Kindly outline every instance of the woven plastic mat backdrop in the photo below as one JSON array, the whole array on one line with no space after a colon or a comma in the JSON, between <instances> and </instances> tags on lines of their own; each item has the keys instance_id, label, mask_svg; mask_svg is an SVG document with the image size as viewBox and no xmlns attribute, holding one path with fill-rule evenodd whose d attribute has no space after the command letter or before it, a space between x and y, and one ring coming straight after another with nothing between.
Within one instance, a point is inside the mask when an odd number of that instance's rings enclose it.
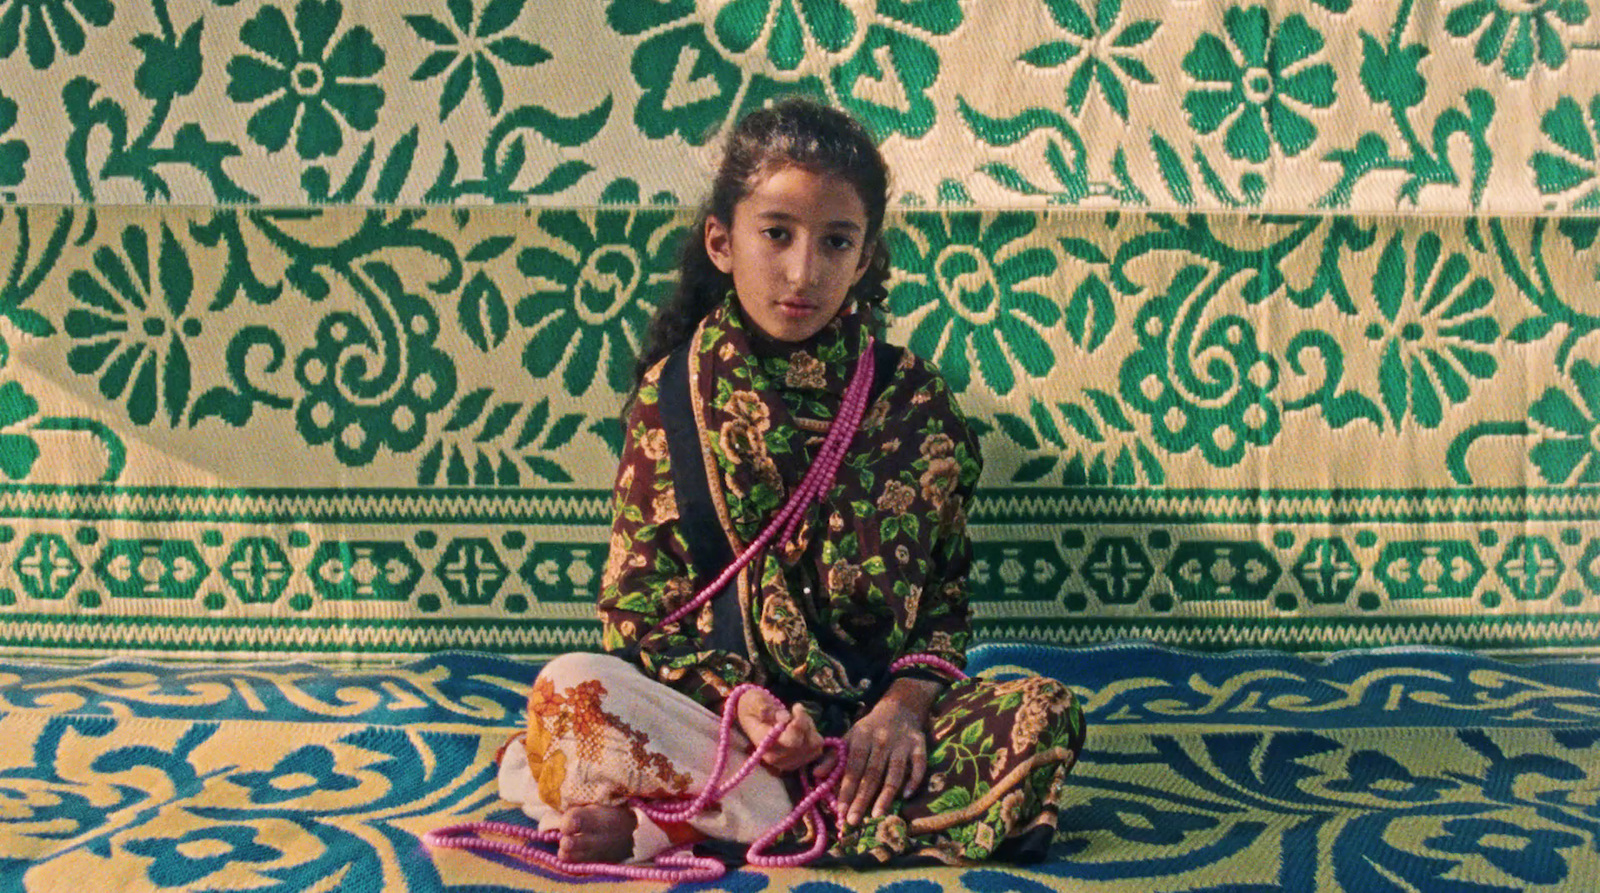
<instances>
[{"instance_id":1,"label":"woven plastic mat backdrop","mask_svg":"<svg viewBox=\"0 0 1600 893\"><path fill-rule=\"evenodd\" d=\"M1135 635L1191 647L1261 645L1311 651L1406 642L1529 651L1592 650L1600 635L1600 15L1584 0L1183 2L898 0L235 2L2 0L0 21L0 652L82 659L125 651L198 659L282 655L373 661L454 647L539 656L597 643L592 607L608 538L606 505L631 362L728 122L776 94L812 92L855 112L881 135L896 178L892 337L939 363L981 431L988 466L974 510L976 612L983 635L1073 644Z\"/></svg>"}]
</instances>

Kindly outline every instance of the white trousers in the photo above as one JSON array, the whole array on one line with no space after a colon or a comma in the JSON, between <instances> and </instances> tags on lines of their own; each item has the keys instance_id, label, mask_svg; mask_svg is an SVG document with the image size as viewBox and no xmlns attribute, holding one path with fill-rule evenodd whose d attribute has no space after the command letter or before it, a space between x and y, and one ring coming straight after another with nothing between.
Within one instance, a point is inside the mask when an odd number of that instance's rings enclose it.
<instances>
[{"instance_id":1,"label":"white trousers","mask_svg":"<svg viewBox=\"0 0 1600 893\"><path fill-rule=\"evenodd\" d=\"M565 810L586 805L627 805L630 798L662 799L689 796L704 789L714 765L721 718L682 693L648 677L630 663L610 655L575 653L553 659L538 675L529 699L527 732L514 737L502 754L498 777L501 796L515 803L544 830L558 829ZM698 835L727 841L752 842L783 819L793 806L780 777L760 765L739 786L683 826L657 824L637 808L632 861L646 861L667 847ZM751 752L750 744L734 727L724 778L731 777Z\"/></svg>"}]
</instances>

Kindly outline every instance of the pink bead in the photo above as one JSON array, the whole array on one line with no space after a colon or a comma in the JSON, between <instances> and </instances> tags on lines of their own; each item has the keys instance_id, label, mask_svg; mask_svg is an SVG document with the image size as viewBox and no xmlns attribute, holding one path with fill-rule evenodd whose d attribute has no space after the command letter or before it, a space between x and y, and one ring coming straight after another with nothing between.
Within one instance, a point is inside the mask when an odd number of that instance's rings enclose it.
<instances>
[{"instance_id":1,"label":"pink bead","mask_svg":"<svg viewBox=\"0 0 1600 893\"><path fill-rule=\"evenodd\" d=\"M930 654L916 654L903 656L890 664L890 673L896 672L906 666L922 665L931 667L945 673L955 679L965 679L969 677L964 672L946 659Z\"/></svg>"}]
</instances>

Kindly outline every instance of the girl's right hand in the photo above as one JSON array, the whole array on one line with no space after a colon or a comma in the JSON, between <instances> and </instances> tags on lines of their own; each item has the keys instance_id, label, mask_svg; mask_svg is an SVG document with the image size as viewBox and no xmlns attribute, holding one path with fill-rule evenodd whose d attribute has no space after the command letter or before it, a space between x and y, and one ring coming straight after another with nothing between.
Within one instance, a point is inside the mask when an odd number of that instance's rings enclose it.
<instances>
[{"instance_id":1,"label":"girl's right hand","mask_svg":"<svg viewBox=\"0 0 1600 893\"><path fill-rule=\"evenodd\" d=\"M816 761L823 753L822 738L808 712L801 708L790 710L771 694L761 690L750 690L739 699L736 715L739 725L754 747L764 740L774 727L787 722L787 726L762 758L762 763L777 772L784 773L795 771Z\"/></svg>"}]
</instances>

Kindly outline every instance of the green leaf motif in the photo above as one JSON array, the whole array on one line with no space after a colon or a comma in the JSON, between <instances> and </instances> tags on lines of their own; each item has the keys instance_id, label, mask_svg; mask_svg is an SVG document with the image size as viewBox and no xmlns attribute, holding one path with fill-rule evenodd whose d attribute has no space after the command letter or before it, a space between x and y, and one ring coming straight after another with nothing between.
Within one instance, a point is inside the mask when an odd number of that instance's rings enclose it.
<instances>
[{"instance_id":1,"label":"green leaf motif","mask_svg":"<svg viewBox=\"0 0 1600 893\"><path fill-rule=\"evenodd\" d=\"M529 190L531 195L548 195L560 192L577 183L582 177L596 169L593 165L581 160L572 159L561 163L554 168L537 184Z\"/></svg>"},{"instance_id":2,"label":"green leaf motif","mask_svg":"<svg viewBox=\"0 0 1600 893\"><path fill-rule=\"evenodd\" d=\"M190 94L196 87L202 74L201 41L203 20L196 20L178 41L164 39L152 34L140 34L133 37L132 44L145 57L134 73L134 85L141 95L158 102Z\"/></svg>"},{"instance_id":3,"label":"green leaf motif","mask_svg":"<svg viewBox=\"0 0 1600 893\"><path fill-rule=\"evenodd\" d=\"M1092 352L1104 342L1115 322L1115 310L1109 289L1097 275L1087 276L1073 294L1066 309L1065 322L1068 333L1085 351Z\"/></svg>"},{"instance_id":4,"label":"green leaf motif","mask_svg":"<svg viewBox=\"0 0 1600 893\"><path fill-rule=\"evenodd\" d=\"M585 429L600 438L607 447L613 458L620 457L624 439L621 421L612 417L606 417L593 422Z\"/></svg>"},{"instance_id":5,"label":"green leaf motif","mask_svg":"<svg viewBox=\"0 0 1600 893\"><path fill-rule=\"evenodd\" d=\"M1409 108L1421 103L1426 91L1426 82L1417 69L1420 61L1428 55L1428 49L1420 44L1412 44L1396 49L1392 55L1369 34L1362 32L1363 60L1360 71L1361 82L1366 92L1375 102L1392 104L1398 109Z\"/></svg>"},{"instance_id":6,"label":"green leaf motif","mask_svg":"<svg viewBox=\"0 0 1600 893\"><path fill-rule=\"evenodd\" d=\"M1070 403L1060 403L1059 407L1062 412L1063 416L1075 431L1086 440L1092 443L1103 443L1105 439L1101 433L1098 426L1090 413L1081 407Z\"/></svg>"},{"instance_id":7,"label":"green leaf motif","mask_svg":"<svg viewBox=\"0 0 1600 893\"><path fill-rule=\"evenodd\" d=\"M479 271L469 281L461 296L458 306L458 320L462 330L477 348L486 354L503 343L510 331L510 310L497 284L484 271Z\"/></svg>"},{"instance_id":8,"label":"green leaf motif","mask_svg":"<svg viewBox=\"0 0 1600 893\"><path fill-rule=\"evenodd\" d=\"M529 413L513 448L521 449L533 443L548 424L551 412L549 397L540 400Z\"/></svg>"},{"instance_id":9,"label":"green leaf motif","mask_svg":"<svg viewBox=\"0 0 1600 893\"><path fill-rule=\"evenodd\" d=\"M408 14L401 17L416 35L426 41L441 46L455 46L458 42L458 38L449 27L432 16L425 14Z\"/></svg>"},{"instance_id":10,"label":"green leaf motif","mask_svg":"<svg viewBox=\"0 0 1600 893\"><path fill-rule=\"evenodd\" d=\"M544 450L555 450L566 446L572 439L579 429L585 417L582 413L570 413L562 416L551 428L542 445Z\"/></svg>"},{"instance_id":11,"label":"green leaf motif","mask_svg":"<svg viewBox=\"0 0 1600 893\"><path fill-rule=\"evenodd\" d=\"M1557 221L1557 231L1578 251L1587 250L1595 244L1600 232L1600 217L1567 217Z\"/></svg>"},{"instance_id":12,"label":"green leaf motif","mask_svg":"<svg viewBox=\"0 0 1600 893\"><path fill-rule=\"evenodd\" d=\"M1036 450L1040 448L1041 444L1028 423L1014 414L1001 412L994 415L994 419L1004 433L1015 443L1027 450Z\"/></svg>"},{"instance_id":13,"label":"green leaf motif","mask_svg":"<svg viewBox=\"0 0 1600 893\"><path fill-rule=\"evenodd\" d=\"M30 435L18 432L0 433L0 470L11 480L25 480L40 454L40 448ZM38 412L38 403L15 381L8 381L0 385L0 428L8 428L26 421Z\"/></svg>"},{"instance_id":14,"label":"green leaf motif","mask_svg":"<svg viewBox=\"0 0 1600 893\"><path fill-rule=\"evenodd\" d=\"M27 478L40 454L40 450L36 442L27 435L12 433L0 434L0 471L13 481L21 481Z\"/></svg>"},{"instance_id":15,"label":"green leaf motif","mask_svg":"<svg viewBox=\"0 0 1600 893\"><path fill-rule=\"evenodd\" d=\"M1059 448L1065 448L1067 444L1051 416L1046 405L1038 400L1031 400L1030 405L1030 413L1035 427L1047 443Z\"/></svg>"},{"instance_id":16,"label":"green leaf motif","mask_svg":"<svg viewBox=\"0 0 1600 893\"><path fill-rule=\"evenodd\" d=\"M514 244L515 238L508 235L489 237L474 245L466 254L464 259L471 263L485 263L501 256Z\"/></svg>"},{"instance_id":17,"label":"green leaf motif","mask_svg":"<svg viewBox=\"0 0 1600 893\"><path fill-rule=\"evenodd\" d=\"M447 432L461 431L475 423L486 407L493 393L491 388L479 388L463 396L459 402L453 416L443 425L443 430Z\"/></svg>"},{"instance_id":18,"label":"green leaf motif","mask_svg":"<svg viewBox=\"0 0 1600 893\"><path fill-rule=\"evenodd\" d=\"M524 460L535 474L547 482L561 484L572 483L573 479L571 475L559 465L552 461L538 456L529 455L524 457Z\"/></svg>"},{"instance_id":19,"label":"green leaf motif","mask_svg":"<svg viewBox=\"0 0 1600 893\"><path fill-rule=\"evenodd\" d=\"M1017 483L1033 483L1039 481L1052 472L1059 461L1057 457L1048 455L1031 458L1025 461L1012 475L1012 482Z\"/></svg>"},{"instance_id":20,"label":"green leaf motif","mask_svg":"<svg viewBox=\"0 0 1600 893\"><path fill-rule=\"evenodd\" d=\"M1548 315L1526 319L1515 326L1506 336L1509 341L1521 344L1527 344L1535 342L1545 337L1554 327L1556 320Z\"/></svg>"},{"instance_id":21,"label":"green leaf motif","mask_svg":"<svg viewBox=\"0 0 1600 893\"><path fill-rule=\"evenodd\" d=\"M484 422L478 434L474 436L474 441L481 443L488 443L499 437L507 430L522 408L520 403L508 401L498 404Z\"/></svg>"},{"instance_id":22,"label":"green leaf motif","mask_svg":"<svg viewBox=\"0 0 1600 893\"><path fill-rule=\"evenodd\" d=\"M1020 61L1037 67L1048 68L1059 66L1074 58L1079 53L1079 47L1074 43L1063 41L1055 41L1037 46L1025 52L1019 57Z\"/></svg>"},{"instance_id":23,"label":"green leaf motif","mask_svg":"<svg viewBox=\"0 0 1600 893\"><path fill-rule=\"evenodd\" d=\"M490 42L487 47L490 53L511 65L519 67L532 67L552 58L551 54L544 48L519 37L511 36Z\"/></svg>"},{"instance_id":24,"label":"green leaf motif","mask_svg":"<svg viewBox=\"0 0 1600 893\"><path fill-rule=\"evenodd\" d=\"M23 182L25 175L25 166L31 155L31 150L21 138L0 142L0 186L16 186ZM17 117L17 104L0 93L0 137L9 132Z\"/></svg>"}]
</instances>

